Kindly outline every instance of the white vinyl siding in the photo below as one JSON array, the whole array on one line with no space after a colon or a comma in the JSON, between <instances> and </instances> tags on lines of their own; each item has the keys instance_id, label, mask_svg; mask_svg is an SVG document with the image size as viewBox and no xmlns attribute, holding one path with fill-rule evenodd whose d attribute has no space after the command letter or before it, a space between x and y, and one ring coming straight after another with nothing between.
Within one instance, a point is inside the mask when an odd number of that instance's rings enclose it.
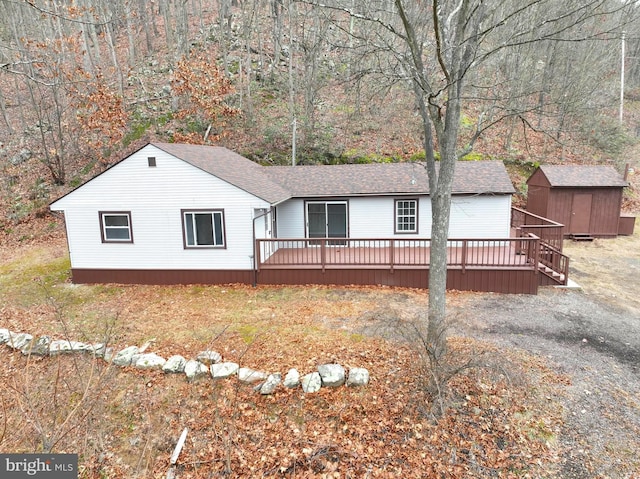
<instances>
[{"instance_id":1,"label":"white vinyl siding","mask_svg":"<svg viewBox=\"0 0 640 479\"><path fill-rule=\"evenodd\" d=\"M271 228L266 219L253 220L257 212L270 208L268 203L153 146L148 145L51 205L53 211L64 211L72 267L78 269L176 269L249 270L253 268L254 226L258 237L269 236ZM348 233L350 238L429 238L431 234L431 203L427 196L418 197L418 232L395 234L395 201L403 197L367 197L337 198L331 200L348 201ZM452 198L450 238L504 238L509 236L511 195L469 195ZM224 220L222 224L224 247L186 248L183 221L184 211L222 211ZM278 238L305 238L305 200L294 198L276 206ZM123 223L122 219L107 222L113 230L107 232L100 218L100 213L128 213L130 241L103 241L104 235L126 237L126 232L115 233L116 223ZM155 166L149 167L148 157L156 158Z\"/></svg>"},{"instance_id":2,"label":"white vinyl siding","mask_svg":"<svg viewBox=\"0 0 640 479\"><path fill-rule=\"evenodd\" d=\"M67 228L72 268L128 269L252 269L253 241L253 215L255 209L269 207L268 203L153 146L149 145L111 168L53 204L51 209L64 211ZM182 221L182 211L224 210L225 248L185 248ZM124 244L102 243L98 211L129 211L135 223L134 242ZM148 167L149 156L156 158L156 167Z\"/></svg>"},{"instance_id":3,"label":"white vinyl siding","mask_svg":"<svg viewBox=\"0 0 640 479\"><path fill-rule=\"evenodd\" d=\"M454 196L452 199L449 234L449 238L480 238L484 239L495 238L508 238L510 234L511 200L511 195L475 195L471 196Z\"/></svg>"},{"instance_id":4,"label":"white vinyl siding","mask_svg":"<svg viewBox=\"0 0 640 479\"><path fill-rule=\"evenodd\" d=\"M477 195L475 196L453 196L452 201L449 234L450 238L508 238L510 233L511 195L499 195L489 196ZM395 234L395 201L397 197L358 197L349 199L348 206L349 226L348 224L349 238L389 238L400 235L404 238L430 238L432 221L431 214L431 203L428 197L418 197L417 222L419 230L415 233L407 233ZM305 238L304 200L295 199L278 206L278 238Z\"/></svg>"},{"instance_id":5,"label":"white vinyl siding","mask_svg":"<svg viewBox=\"0 0 640 479\"><path fill-rule=\"evenodd\" d=\"M277 234L279 238L305 238L305 232L304 201L300 199L291 199L277 206L276 207Z\"/></svg>"}]
</instances>

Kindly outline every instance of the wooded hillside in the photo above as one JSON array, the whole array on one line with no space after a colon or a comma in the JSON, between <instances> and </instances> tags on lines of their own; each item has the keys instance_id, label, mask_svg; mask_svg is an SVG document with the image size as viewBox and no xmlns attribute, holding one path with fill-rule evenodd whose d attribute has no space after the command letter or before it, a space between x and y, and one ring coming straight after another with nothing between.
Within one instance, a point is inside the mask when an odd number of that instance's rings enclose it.
<instances>
[{"instance_id":1,"label":"wooded hillside","mask_svg":"<svg viewBox=\"0 0 640 479\"><path fill-rule=\"evenodd\" d=\"M157 1L107 0L0 0L0 166L1 170L0 229L6 234L36 215L45 215L47 203L149 140L221 144L264 163L313 162L353 162L414 160L424 157L420 120L403 54L385 35L398 19L393 1L344 2L330 1L322 5L284 0ZM639 9L633 2L591 1L563 16L569 2L529 1L525 15L515 15L516 0L489 7L482 23L484 37L476 56L483 65L467 78L459 145L474 144L469 159L488 156L519 164L568 161L607 162L621 169L627 160L620 154L635 136L637 119L633 106L640 82L639 41L633 34L626 34L625 92L627 103L623 123L618 122L623 31L637 31ZM419 32L426 49L437 47L429 32Z\"/></svg>"}]
</instances>

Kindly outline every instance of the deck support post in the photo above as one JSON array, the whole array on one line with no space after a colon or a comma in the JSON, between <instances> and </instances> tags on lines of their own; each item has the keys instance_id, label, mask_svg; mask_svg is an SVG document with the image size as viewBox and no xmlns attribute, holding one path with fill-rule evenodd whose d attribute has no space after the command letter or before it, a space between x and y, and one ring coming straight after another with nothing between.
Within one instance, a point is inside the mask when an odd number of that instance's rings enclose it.
<instances>
[{"instance_id":1,"label":"deck support post","mask_svg":"<svg viewBox=\"0 0 640 479\"><path fill-rule=\"evenodd\" d=\"M394 271L394 266L395 246L395 242L394 240L390 240L389 245L389 254L390 268L390 272L393 273Z\"/></svg>"},{"instance_id":2,"label":"deck support post","mask_svg":"<svg viewBox=\"0 0 640 479\"><path fill-rule=\"evenodd\" d=\"M465 274L466 270L467 252L467 250L468 244L466 240L463 240L462 248L461 263L461 268L462 274Z\"/></svg>"}]
</instances>

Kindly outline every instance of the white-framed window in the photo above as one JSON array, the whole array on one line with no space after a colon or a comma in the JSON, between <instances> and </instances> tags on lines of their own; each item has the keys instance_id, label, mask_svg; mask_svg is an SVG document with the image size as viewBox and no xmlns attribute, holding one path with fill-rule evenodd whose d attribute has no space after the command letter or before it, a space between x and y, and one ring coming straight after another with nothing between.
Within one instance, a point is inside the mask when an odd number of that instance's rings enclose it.
<instances>
[{"instance_id":1,"label":"white-framed window","mask_svg":"<svg viewBox=\"0 0 640 479\"><path fill-rule=\"evenodd\" d=\"M223 210L182 210L182 216L184 243L184 248L225 248L224 216Z\"/></svg>"},{"instance_id":2,"label":"white-framed window","mask_svg":"<svg viewBox=\"0 0 640 479\"><path fill-rule=\"evenodd\" d=\"M418 201L415 199L404 199L395 201L395 233L417 233L418 229Z\"/></svg>"},{"instance_id":3,"label":"white-framed window","mask_svg":"<svg viewBox=\"0 0 640 479\"><path fill-rule=\"evenodd\" d=\"M131 222L131 212L100 212L99 214L101 231L101 238L103 243L133 243L133 238Z\"/></svg>"}]
</instances>

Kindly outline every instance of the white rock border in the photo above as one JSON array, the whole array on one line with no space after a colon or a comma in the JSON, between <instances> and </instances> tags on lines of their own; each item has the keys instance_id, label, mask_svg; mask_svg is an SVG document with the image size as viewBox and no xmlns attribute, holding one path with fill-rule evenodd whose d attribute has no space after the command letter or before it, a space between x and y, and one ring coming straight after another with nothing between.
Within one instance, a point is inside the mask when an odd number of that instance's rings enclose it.
<instances>
[{"instance_id":1,"label":"white rock border","mask_svg":"<svg viewBox=\"0 0 640 479\"><path fill-rule=\"evenodd\" d=\"M319 365L316 370L301 376L297 369L291 367L282 381L282 374L277 372L271 373L240 366L236 363L223 361L222 355L215 351L208 350L199 352L195 359L187 359L179 355L174 355L166 359L154 353L142 353L147 347L127 346L117 352L101 343L90 344L68 340L52 340L47 335L36 338L27 333L17 333L0 327L0 345L4 344L12 350L18 350L24 355L53 356L62 354L87 353L120 367L132 367L143 370L160 370L167 374L176 373L184 374L188 381L194 381L207 376L214 380L236 377L242 383L255 385L253 389L263 395L273 394L280 387L291 389L301 387L304 393L316 393L322 388L335 388L344 385L351 387L366 386L371 378L366 368L352 367L347 370L339 364L333 363Z\"/></svg>"}]
</instances>

